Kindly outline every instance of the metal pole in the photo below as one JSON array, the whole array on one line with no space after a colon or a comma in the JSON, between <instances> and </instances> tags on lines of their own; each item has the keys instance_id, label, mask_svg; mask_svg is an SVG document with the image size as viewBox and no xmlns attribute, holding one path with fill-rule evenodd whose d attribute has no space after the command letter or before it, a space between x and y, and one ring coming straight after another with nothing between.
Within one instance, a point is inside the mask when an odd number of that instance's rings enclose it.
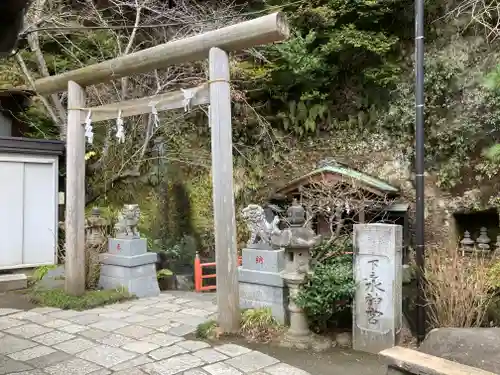
<instances>
[{"instance_id":1,"label":"metal pole","mask_svg":"<svg viewBox=\"0 0 500 375\"><path fill-rule=\"evenodd\" d=\"M425 285L424 274L425 250L424 243L424 163L424 119L424 0L415 0L415 60L416 64L415 89L416 93L415 102L415 112L416 116L415 133L416 142L415 149L416 187L416 252L417 274L417 335L418 343L421 343L425 337L426 327L425 294L424 289Z\"/></svg>"}]
</instances>

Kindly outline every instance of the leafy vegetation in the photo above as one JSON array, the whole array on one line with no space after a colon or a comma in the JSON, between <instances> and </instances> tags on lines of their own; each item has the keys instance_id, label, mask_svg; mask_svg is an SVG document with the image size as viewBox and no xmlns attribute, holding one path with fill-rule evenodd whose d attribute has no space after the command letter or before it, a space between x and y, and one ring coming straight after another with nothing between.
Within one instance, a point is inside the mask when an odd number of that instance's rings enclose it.
<instances>
[{"instance_id":1,"label":"leafy vegetation","mask_svg":"<svg viewBox=\"0 0 500 375\"><path fill-rule=\"evenodd\" d=\"M29 298L31 302L44 306L75 310L79 311L133 299L134 297L129 294L125 289L107 290L89 290L84 293L84 295L78 297L69 295L62 289L49 289L35 288L29 293Z\"/></svg>"},{"instance_id":2,"label":"leafy vegetation","mask_svg":"<svg viewBox=\"0 0 500 375\"><path fill-rule=\"evenodd\" d=\"M171 270L167 269L162 269L158 271L156 275L157 275L157 279L159 280L173 276L173 272Z\"/></svg>"},{"instance_id":3,"label":"leafy vegetation","mask_svg":"<svg viewBox=\"0 0 500 375\"><path fill-rule=\"evenodd\" d=\"M323 332L337 325L343 311L350 309L355 289L355 284L353 275L352 254L346 254L346 252L352 252L352 244L348 242L341 242L341 244L336 243L332 244L320 244L314 251L313 256L321 255L322 261L314 265L312 272L304 287L300 290L296 300L297 305L304 309L308 317L312 329L317 332ZM328 257L323 256L327 253Z\"/></svg>"},{"instance_id":4,"label":"leafy vegetation","mask_svg":"<svg viewBox=\"0 0 500 375\"><path fill-rule=\"evenodd\" d=\"M36 268L32 276L32 280L35 282L37 282L41 280L46 276L49 271L56 268L58 266L52 265L47 265L45 266L41 266Z\"/></svg>"},{"instance_id":5,"label":"leafy vegetation","mask_svg":"<svg viewBox=\"0 0 500 375\"><path fill-rule=\"evenodd\" d=\"M208 339L212 338L217 327L217 323L214 319L209 321L205 322L198 325L195 334L197 338L204 339Z\"/></svg>"}]
</instances>

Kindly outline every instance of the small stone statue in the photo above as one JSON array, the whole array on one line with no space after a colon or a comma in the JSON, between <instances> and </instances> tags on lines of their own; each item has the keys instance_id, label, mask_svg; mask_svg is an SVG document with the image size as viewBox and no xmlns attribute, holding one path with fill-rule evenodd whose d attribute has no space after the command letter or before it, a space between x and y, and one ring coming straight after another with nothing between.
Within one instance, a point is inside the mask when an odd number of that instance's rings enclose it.
<instances>
[{"instance_id":1,"label":"small stone statue","mask_svg":"<svg viewBox=\"0 0 500 375\"><path fill-rule=\"evenodd\" d=\"M100 216L100 209L97 207L93 207L92 211L90 216L86 218L85 228L86 236L86 244L89 246L98 246L103 244L106 242L106 238L105 234L108 223L106 219Z\"/></svg>"},{"instance_id":2,"label":"small stone statue","mask_svg":"<svg viewBox=\"0 0 500 375\"><path fill-rule=\"evenodd\" d=\"M279 216L275 216L271 223L267 221L264 209L259 205L255 204L251 204L242 210L242 217L246 222L250 233L250 237L247 243L247 247L253 247L256 245L264 245L271 246L271 237L275 234L280 232L278 225L280 221Z\"/></svg>"},{"instance_id":3,"label":"small stone statue","mask_svg":"<svg viewBox=\"0 0 500 375\"><path fill-rule=\"evenodd\" d=\"M125 204L121 212L118 217L118 222L114 225L115 234L115 238L141 238L137 227L140 217L140 207L136 204Z\"/></svg>"},{"instance_id":4,"label":"small stone statue","mask_svg":"<svg viewBox=\"0 0 500 375\"><path fill-rule=\"evenodd\" d=\"M473 241L468 230L464 232L464 237L460 242L461 247L462 255L465 255L466 252L470 252L474 251L474 239Z\"/></svg>"},{"instance_id":5,"label":"small stone statue","mask_svg":"<svg viewBox=\"0 0 500 375\"><path fill-rule=\"evenodd\" d=\"M481 227L480 230L480 235L476 240L477 246L480 251L489 251L490 247L489 243L491 242L491 241L487 234L487 228L485 227Z\"/></svg>"}]
</instances>

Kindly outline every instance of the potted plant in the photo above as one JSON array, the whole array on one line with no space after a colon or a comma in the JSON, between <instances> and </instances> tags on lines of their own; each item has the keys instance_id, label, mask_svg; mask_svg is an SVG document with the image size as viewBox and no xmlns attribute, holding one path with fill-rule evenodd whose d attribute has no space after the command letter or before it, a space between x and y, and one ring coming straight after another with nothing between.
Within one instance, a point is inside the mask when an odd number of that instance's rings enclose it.
<instances>
[{"instance_id":1,"label":"potted plant","mask_svg":"<svg viewBox=\"0 0 500 375\"><path fill-rule=\"evenodd\" d=\"M160 290L164 291L165 290L171 290L175 289L175 279L174 275L172 271L168 269L162 269L157 272L157 277Z\"/></svg>"}]
</instances>

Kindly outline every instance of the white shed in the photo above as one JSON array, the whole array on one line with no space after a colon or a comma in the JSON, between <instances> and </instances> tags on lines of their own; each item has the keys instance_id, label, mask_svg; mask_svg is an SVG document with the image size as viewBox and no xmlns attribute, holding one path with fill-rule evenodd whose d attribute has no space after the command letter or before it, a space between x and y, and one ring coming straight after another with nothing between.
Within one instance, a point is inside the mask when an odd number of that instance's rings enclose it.
<instances>
[{"instance_id":1,"label":"white shed","mask_svg":"<svg viewBox=\"0 0 500 375\"><path fill-rule=\"evenodd\" d=\"M2 236L0 243L0 269L28 268L43 265L51 265L56 263L57 259L58 231L58 203L59 157L63 152L64 146L61 142L32 139L5 137L0 137L0 232Z\"/></svg>"}]
</instances>

